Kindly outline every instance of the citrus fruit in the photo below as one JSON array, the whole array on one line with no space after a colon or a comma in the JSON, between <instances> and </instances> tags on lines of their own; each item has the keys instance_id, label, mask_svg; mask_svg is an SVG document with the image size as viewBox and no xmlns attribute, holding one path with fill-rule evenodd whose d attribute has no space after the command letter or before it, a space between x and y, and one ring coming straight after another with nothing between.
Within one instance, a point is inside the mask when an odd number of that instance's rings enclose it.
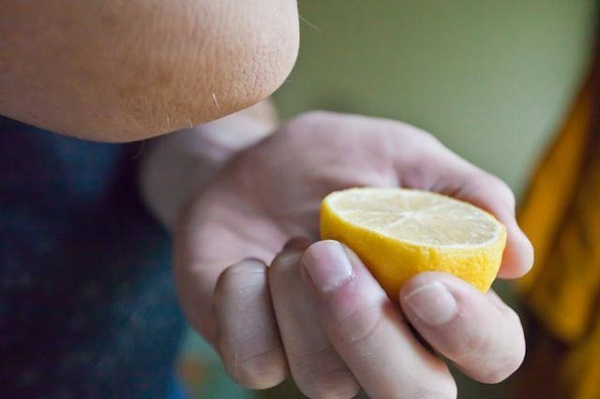
<instances>
[{"instance_id":1,"label":"citrus fruit","mask_svg":"<svg viewBox=\"0 0 600 399\"><path fill-rule=\"evenodd\" d=\"M362 260L390 297L395 298L404 282L418 273L428 271L438 271L450 273L470 283L483 292L489 289L499 269L506 240L506 227L490 214L468 203L435 193L397 188L356 188L331 193L323 201L321 207L321 238L340 241L353 250Z\"/></svg>"}]
</instances>

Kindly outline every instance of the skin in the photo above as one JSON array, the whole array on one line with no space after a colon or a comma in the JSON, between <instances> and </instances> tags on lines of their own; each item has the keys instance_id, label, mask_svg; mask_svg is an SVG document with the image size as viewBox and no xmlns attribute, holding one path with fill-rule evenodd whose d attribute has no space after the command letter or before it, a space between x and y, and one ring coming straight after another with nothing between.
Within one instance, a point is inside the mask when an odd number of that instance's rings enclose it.
<instances>
[{"instance_id":1,"label":"skin","mask_svg":"<svg viewBox=\"0 0 600 399\"><path fill-rule=\"evenodd\" d=\"M290 376L307 396L350 398L361 388L372 398L456 398L456 386L443 360L454 362L469 377L489 384L501 381L517 369L525 355L523 332L518 316L491 291L484 295L466 283L443 273L425 273L410 280L396 298L388 298L359 259L349 250L332 241L318 242L318 210L321 199L330 191L355 186L399 186L435 191L468 201L489 210L508 226L508 242L500 276L510 279L524 274L532 264L532 248L514 220L514 196L504 183L453 154L429 134L411 126L390 120L317 112L295 117L267 138L235 154L219 168L214 177L193 193L180 211L178 220L172 225L175 245L175 275L182 306L192 326L217 348L228 372L239 384L256 389L271 388ZM432 297L419 300L425 290L442 285L454 302L454 314L432 324L424 315L431 313ZM333 285L323 284L310 276L339 274L350 263L351 274ZM433 355L408 326L412 327L440 356ZM415 298L422 308L415 312Z\"/></svg>"},{"instance_id":2,"label":"skin","mask_svg":"<svg viewBox=\"0 0 600 399\"><path fill-rule=\"evenodd\" d=\"M121 0L99 1L94 0L20 1L0 0L0 114L59 133L99 141L132 141L150 137L210 121L248 107L267 97L280 86L290 72L297 56L299 37L297 6L295 0L258 0L254 1L230 0L209 1L187 0L162 1L154 0Z\"/></svg>"},{"instance_id":3,"label":"skin","mask_svg":"<svg viewBox=\"0 0 600 399\"><path fill-rule=\"evenodd\" d=\"M129 141L150 137L191 125L204 124L153 142L144 154L140 170L140 185L149 208L172 230L175 250L175 275L181 303L190 323L218 350L227 370L237 382L251 388L271 388L290 376L308 397L351 398L361 387L372 398L456 398L456 386L442 359L450 360L474 380L496 383L514 372L524 356L523 332L518 317L492 293L482 294L452 276L427 272L409 281L396 298L388 298L354 253L332 241L318 242L318 210L321 199L330 191L355 186L403 186L435 191L463 199L489 210L508 226L508 245L500 275L510 279L524 274L532 264L532 247L515 223L513 194L501 181L458 158L430 135L411 126L394 121L328 113L308 113L276 128L266 105L206 124L259 102L280 86L292 67L298 50L298 17L295 1L267 0L177 1L134 0L126 1L60 0L53 2L0 0L0 114L64 134L99 141ZM434 309L444 298L446 312Z\"/></svg>"}]
</instances>

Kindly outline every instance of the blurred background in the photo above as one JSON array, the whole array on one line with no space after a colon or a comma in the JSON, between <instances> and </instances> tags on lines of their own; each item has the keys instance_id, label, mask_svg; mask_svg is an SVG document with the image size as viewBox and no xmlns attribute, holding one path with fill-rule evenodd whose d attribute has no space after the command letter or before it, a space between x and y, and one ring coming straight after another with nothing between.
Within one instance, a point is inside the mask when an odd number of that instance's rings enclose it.
<instances>
[{"instance_id":1,"label":"blurred background","mask_svg":"<svg viewBox=\"0 0 600 399\"><path fill-rule=\"evenodd\" d=\"M296 68L274 98L284 119L306 110L324 109L400 119L430 131L450 148L470 161L499 176L511 186L519 198L522 194L533 168L563 119L588 67L595 17L595 0L380 0L376 1L350 0L300 1L302 40L301 51ZM216 356L191 332L184 343L180 363L180 371L196 398L294 397L289 386L261 395L244 391L231 382L222 371ZM507 398L510 381L497 386L483 386L459 377L459 398ZM500 284L497 288L509 303L518 306L508 284Z\"/></svg>"}]
</instances>

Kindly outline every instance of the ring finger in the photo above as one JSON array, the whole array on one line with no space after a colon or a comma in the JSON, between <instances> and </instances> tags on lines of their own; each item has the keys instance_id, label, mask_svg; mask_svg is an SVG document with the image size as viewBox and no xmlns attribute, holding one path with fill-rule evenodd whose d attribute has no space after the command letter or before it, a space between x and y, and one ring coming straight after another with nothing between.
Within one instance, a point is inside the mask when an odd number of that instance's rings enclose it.
<instances>
[{"instance_id":1,"label":"ring finger","mask_svg":"<svg viewBox=\"0 0 600 399\"><path fill-rule=\"evenodd\" d=\"M291 373L299 389L308 397L349 398L355 396L359 390L359 385L343 361L332 346L318 318L317 302L303 282L300 265L302 253L310 244L308 240L296 239L286 245L283 252L276 257L269 270L269 280L274 309L281 336Z\"/></svg>"}]
</instances>

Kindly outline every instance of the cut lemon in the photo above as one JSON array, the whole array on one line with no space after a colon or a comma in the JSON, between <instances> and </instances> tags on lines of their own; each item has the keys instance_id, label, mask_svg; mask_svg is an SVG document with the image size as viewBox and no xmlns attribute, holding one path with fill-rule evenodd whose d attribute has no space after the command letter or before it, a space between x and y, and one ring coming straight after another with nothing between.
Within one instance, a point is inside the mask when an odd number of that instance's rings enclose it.
<instances>
[{"instance_id":1,"label":"cut lemon","mask_svg":"<svg viewBox=\"0 0 600 399\"><path fill-rule=\"evenodd\" d=\"M403 283L416 274L427 271L440 271L450 273L470 283L483 292L489 289L499 270L506 241L506 227L490 214L468 203L435 193L406 189L357 188L330 193L323 201L321 208L321 238L340 241L353 250L371 271L390 297L396 298Z\"/></svg>"}]
</instances>

